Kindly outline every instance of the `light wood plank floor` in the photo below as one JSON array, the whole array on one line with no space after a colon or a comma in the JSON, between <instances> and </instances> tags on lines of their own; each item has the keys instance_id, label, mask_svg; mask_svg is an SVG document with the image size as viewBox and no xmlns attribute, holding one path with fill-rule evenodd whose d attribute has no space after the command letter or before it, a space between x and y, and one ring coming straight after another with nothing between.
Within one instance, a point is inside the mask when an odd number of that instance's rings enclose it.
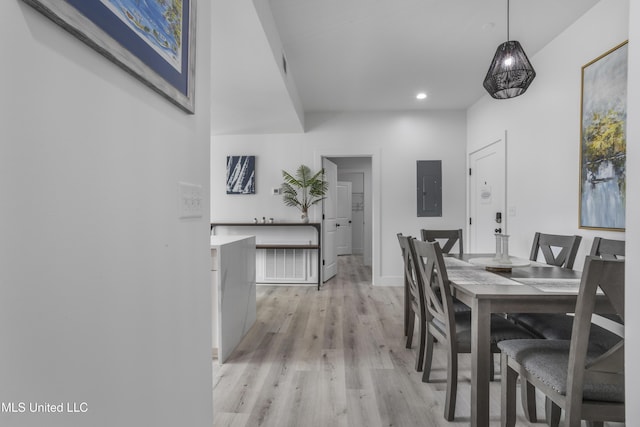
<instances>
[{"instance_id":1,"label":"light wood plank floor","mask_svg":"<svg viewBox=\"0 0 640 427\"><path fill-rule=\"evenodd\" d=\"M443 419L446 366L445 351L436 344L431 383L421 383L421 374L414 370L416 348L405 349L403 333L403 289L399 287L372 287L370 269L363 266L361 256L340 256L338 274L317 291L315 287L271 286L257 286L257 321L224 366L213 363L214 426L335 427L469 426L470 366L468 355L459 355L459 382L455 421L450 423ZM498 426L500 418L500 386L497 372L497 381L491 384L491 424ZM527 423L520 413L518 426L541 425ZM542 400L538 410L542 415Z\"/></svg>"}]
</instances>

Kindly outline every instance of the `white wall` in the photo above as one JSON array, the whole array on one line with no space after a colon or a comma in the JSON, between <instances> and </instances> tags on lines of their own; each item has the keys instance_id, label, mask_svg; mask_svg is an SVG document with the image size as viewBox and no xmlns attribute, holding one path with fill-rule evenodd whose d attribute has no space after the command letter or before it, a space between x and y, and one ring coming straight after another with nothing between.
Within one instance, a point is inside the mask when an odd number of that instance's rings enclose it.
<instances>
[{"instance_id":1,"label":"white wall","mask_svg":"<svg viewBox=\"0 0 640 427\"><path fill-rule=\"evenodd\" d=\"M629 83L628 87L627 158L627 163L634 166L627 169L627 194L640 194L640 169L636 166L640 164L640 119L640 58L640 5L636 2L630 2L629 49ZM640 313L637 307L637 301L640 301L640 264L636 262L631 262L626 265L626 283L625 308L626 379L626 401L631 403L626 405L627 426L637 425L640 418L640 406L632 403L640 402L640 388L635 380L640 377L640 366L637 362L640 358ZM633 260L638 260L640 256L640 198L636 197L627 198L626 232L627 238L626 248L628 259Z\"/></svg>"},{"instance_id":2,"label":"white wall","mask_svg":"<svg viewBox=\"0 0 640 427\"><path fill-rule=\"evenodd\" d=\"M302 134L250 135L213 136L212 140L211 161L211 220L251 220L255 217L273 217L277 220L298 220L298 212L292 208L284 206L280 197L271 195L271 188L281 186L281 170L293 171L302 162L317 170L322 156L334 157L349 156L372 156L373 199L373 272L375 284L402 285L402 268L396 233L418 235L420 227L460 228L465 224L465 112L424 112L337 114L323 113L307 114L306 119L308 133ZM443 218L416 218L416 160L443 160ZM227 155L256 155L256 195L225 195L225 167ZM311 219L319 219L319 209L312 213Z\"/></svg>"},{"instance_id":3,"label":"white wall","mask_svg":"<svg viewBox=\"0 0 640 427\"><path fill-rule=\"evenodd\" d=\"M584 237L574 266L580 270L595 235L615 239L625 239L625 233L578 229L579 161L581 83L581 66L628 39L628 2L619 0L603 0L537 54L530 58L538 75L525 95L509 100L494 100L487 95L468 110L467 123L468 144L467 151L472 152L507 129L508 208L515 208L516 215L508 217L511 253L528 258L534 231L559 234L578 234Z\"/></svg>"},{"instance_id":4,"label":"white wall","mask_svg":"<svg viewBox=\"0 0 640 427\"><path fill-rule=\"evenodd\" d=\"M88 412L81 414L0 413L0 426L33 426L212 426L211 325L209 270L208 205L201 220L178 220L177 181L203 184L207 205L209 188L210 68L210 3L198 2L197 115L187 115L24 3L16 1L0 1L0 30L3 64L0 70L0 188L1 200L0 223L0 403L34 403L87 402Z\"/></svg>"}]
</instances>

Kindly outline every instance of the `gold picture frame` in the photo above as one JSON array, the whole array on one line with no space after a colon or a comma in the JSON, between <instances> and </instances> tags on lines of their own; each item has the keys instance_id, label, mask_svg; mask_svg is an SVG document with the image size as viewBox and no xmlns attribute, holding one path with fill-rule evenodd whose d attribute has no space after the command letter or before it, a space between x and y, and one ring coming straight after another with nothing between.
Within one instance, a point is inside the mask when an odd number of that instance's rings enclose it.
<instances>
[{"instance_id":1,"label":"gold picture frame","mask_svg":"<svg viewBox=\"0 0 640 427\"><path fill-rule=\"evenodd\" d=\"M625 231L626 165L627 74L628 41L625 41L582 67L581 125L580 134L580 181L579 228L617 231Z\"/></svg>"}]
</instances>

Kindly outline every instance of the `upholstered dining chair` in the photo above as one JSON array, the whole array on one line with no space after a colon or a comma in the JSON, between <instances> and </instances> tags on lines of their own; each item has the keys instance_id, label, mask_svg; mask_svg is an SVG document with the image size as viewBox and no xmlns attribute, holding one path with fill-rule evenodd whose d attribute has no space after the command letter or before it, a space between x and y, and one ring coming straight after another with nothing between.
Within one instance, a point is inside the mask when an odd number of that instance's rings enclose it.
<instances>
[{"instance_id":1,"label":"upholstered dining chair","mask_svg":"<svg viewBox=\"0 0 640 427\"><path fill-rule=\"evenodd\" d=\"M471 313L467 311L455 312L449 279L443 256L438 242L430 242L408 239L419 286L424 290L427 332L425 357L422 382L429 382L431 370L435 338L446 347L447 355L447 387L444 410L444 416L447 421L454 420L456 400L458 375L458 353L471 353ZM493 315L491 319L491 348L493 353L499 352L497 344L500 340L519 338L534 338L531 334L521 327L498 315Z\"/></svg>"},{"instance_id":2,"label":"upholstered dining chair","mask_svg":"<svg viewBox=\"0 0 640 427\"><path fill-rule=\"evenodd\" d=\"M415 366L416 371L422 371L424 360L426 328L426 317L424 303L424 290L421 283L417 279L411 253L410 244L411 237L398 233L397 236L401 249L404 265L405 295L405 325L406 348L412 348L415 323L417 318L419 326L419 343Z\"/></svg>"},{"instance_id":3,"label":"upholstered dining chair","mask_svg":"<svg viewBox=\"0 0 640 427\"><path fill-rule=\"evenodd\" d=\"M551 265L572 269L582 237L575 235L555 235L536 232L534 236L530 257L530 261L537 261L540 252L542 252L545 262Z\"/></svg>"},{"instance_id":4,"label":"upholstered dining chair","mask_svg":"<svg viewBox=\"0 0 640 427\"><path fill-rule=\"evenodd\" d=\"M463 234L462 229L441 230L435 229L421 229L421 237L423 241L433 242L438 241L440 244L442 252L446 254L450 253L454 246L458 243L458 252L460 256L464 253L463 244Z\"/></svg>"},{"instance_id":5,"label":"upholstered dining chair","mask_svg":"<svg viewBox=\"0 0 640 427\"><path fill-rule=\"evenodd\" d=\"M541 338L556 340L570 340L574 322L574 316L561 313L519 313L509 315L509 318L527 329ZM603 259L618 259L625 256L625 240L614 240L595 237L589 255ZM594 323L590 328L589 339L589 347L599 351L607 351L617 344L621 339L618 335ZM530 384L526 384L522 396L525 407L525 413L530 422L536 422L536 415L534 389ZM548 402L547 407L547 418L550 425L557 425L560 417L559 409ZM602 315L611 321L620 323L621 319L615 315Z\"/></svg>"},{"instance_id":6,"label":"upholstered dining chair","mask_svg":"<svg viewBox=\"0 0 640 427\"><path fill-rule=\"evenodd\" d=\"M502 426L515 426L516 380L519 375L523 383L530 383L543 392L557 407L565 410L565 427L579 427L582 420L588 420L593 425L602 426L603 421L624 422L624 338L606 352L590 346L590 332L593 327L592 320L598 288L602 290L617 314L624 320L624 260L607 260L594 256L587 256L581 281L574 322L570 340L513 340L500 342L502 373Z\"/></svg>"},{"instance_id":7,"label":"upholstered dining chair","mask_svg":"<svg viewBox=\"0 0 640 427\"><path fill-rule=\"evenodd\" d=\"M511 314L509 317L536 334L542 338L551 339L569 339L572 331L574 317L561 313L520 313L516 314ZM590 251L590 255L603 259L618 259L625 256L625 241L606 239L595 237ZM604 350L608 350L620 340L618 336L594 324L590 333L590 345L599 347ZM605 316L619 322L616 316Z\"/></svg>"}]
</instances>

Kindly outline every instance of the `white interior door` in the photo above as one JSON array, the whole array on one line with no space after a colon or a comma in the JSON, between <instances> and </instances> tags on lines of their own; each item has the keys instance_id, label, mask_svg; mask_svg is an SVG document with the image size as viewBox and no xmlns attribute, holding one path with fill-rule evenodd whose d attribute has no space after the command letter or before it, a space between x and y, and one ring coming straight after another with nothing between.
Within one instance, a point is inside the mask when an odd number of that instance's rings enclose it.
<instances>
[{"instance_id":1,"label":"white interior door","mask_svg":"<svg viewBox=\"0 0 640 427\"><path fill-rule=\"evenodd\" d=\"M322 281L324 282L336 275L337 271L337 201L337 165L324 157L322 161L325 174L325 179L328 183L328 189L326 197L323 201L323 219L322 223L323 237L322 247L323 261Z\"/></svg>"},{"instance_id":2,"label":"white interior door","mask_svg":"<svg viewBox=\"0 0 640 427\"><path fill-rule=\"evenodd\" d=\"M352 254L364 255L365 223L365 199L364 172L347 172L339 171L338 176L338 180L351 182L352 186L352 221L351 225L352 231Z\"/></svg>"},{"instance_id":3,"label":"white interior door","mask_svg":"<svg viewBox=\"0 0 640 427\"><path fill-rule=\"evenodd\" d=\"M337 181L337 218L336 222L337 232L337 255L352 255L352 183L347 181Z\"/></svg>"},{"instance_id":4,"label":"white interior door","mask_svg":"<svg viewBox=\"0 0 640 427\"><path fill-rule=\"evenodd\" d=\"M469 155L470 174L469 189L469 197L470 217L468 251L474 253L495 253L495 236L496 232L507 234L506 221L506 149L505 138L502 138Z\"/></svg>"}]
</instances>

